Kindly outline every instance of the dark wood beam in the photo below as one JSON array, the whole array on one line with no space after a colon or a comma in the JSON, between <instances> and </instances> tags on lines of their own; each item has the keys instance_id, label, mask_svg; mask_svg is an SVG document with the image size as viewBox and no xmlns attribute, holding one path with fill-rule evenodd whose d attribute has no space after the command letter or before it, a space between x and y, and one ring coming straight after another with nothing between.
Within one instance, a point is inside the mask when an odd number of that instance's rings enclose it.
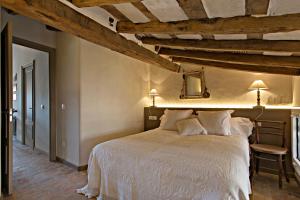
<instances>
[{"instance_id":1,"label":"dark wood beam","mask_svg":"<svg viewBox=\"0 0 300 200\"><path fill-rule=\"evenodd\" d=\"M289 15L273 16L259 17L245 16L241 16L229 18L217 18L209 19L189 20L174 22L162 23L164 22L152 22L136 24L128 22L119 22L117 25L117 31L121 33L136 33L179 34L244 34L259 33L263 34L268 33L283 32L287 32L291 31L300 30L300 14L287 14Z\"/></svg>"},{"instance_id":2,"label":"dark wood beam","mask_svg":"<svg viewBox=\"0 0 300 200\"><path fill-rule=\"evenodd\" d=\"M180 6L184 11L186 15L187 15L189 19L195 19L208 18L208 17L205 10L201 0L177 0Z\"/></svg>"},{"instance_id":3,"label":"dark wood beam","mask_svg":"<svg viewBox=\"0 0 300 200\"><path fill-rule=\"evenodd\" d=\"M186 15L187 15L189 19L203 19L208 18L208 17L202 2L201 0L177 0L180 6L184 11ZM203 39L214 39L214 35L212 34L203 34L201 35Z\"/></svg>"},{"instance_id":4,"label":"dark wood beam","mask_svg":"<svg viewBox=\"0 0 300 200\"><path fill-rule=\"evenodd\" d=\"M177 71L181 68L179 66L160 56L147 49L146 49L114 32L68 6L57 0L48 1L50 0L1 0L1 6L12 10L20 14L37 20L43 23L63 31L77 36L99 45L103 46L112 50L131 57L139 60L153 64L172 71Z\"/></svg>"},{"instance_id":5,"label":"dark wood beam","mask_svg":"<svg viewBox=\"0 0 300 200\"><path fill-rule=\"evenodd\" d=\"M142 2L138 1L139 2L133 2L132 4L143 13L146 17L152 21L159 21L157 17L151 13L148 9Z\"/></svg>"},{"instance_id":6,"label":"dark wood beam","mask_svg":"<svg viewBox=\"0 0 300 200\"><path fill-rule=\"evenodd\" d=\"M184 50L164 48L160 48L158 52L159 54L164 55L180 57L193 58L201 60L213 61L220 62L231 63L242 64L246 64L266 66L288 67L299 68L300 70L300 58L298 57L286 56L271 56L259 55L249 54L227 53L218 53L208 52L196 50Z\"/></svg>"},{"instance_id":7,"label":"dark wood beam","mask_svg":"<svg viewBox=\"0 0 300 200\"><path fill-rule=\"evenodd\" d=\"M269 1L271 0L259 0L261 1L253 0L245 0L245 5L246 15L267 15L268 8L269 6ZM263 34L259 33L254 33L256 34L249 34L247 35L247 39L263 39Z\"/></svg>"},{"instance_id":8,"label":"dark wood beam","mask_svg":"<svg viewBox=\"0 0 300 200\"><path fill-rule=\"evenodd\" d=\"M142 37L141 40L144 44L175 47L196 48L200 50L221 51L221 52L226 51L240 51L255 52L253 53L266 51L287 52L300 53L300 41L283 41L275 40L277 41L265 40L234 40L236 41L228 40L195 40L173 39L159 39L151 37Z\"/></svg>"},{"instance_id":9,"label":"dark wood beam","mask_svg":"<svg viewBox=\"0 0 300 200\"><path fill-rule=\"evenodd\" d=\"M271 0L258 0L260 1L254 0L247 0L245 1L246 5L246 15L266 15L269 5L269 1Z\"/></svg>"},{"instance_id":10,"label":"dark wood beam","mask_svg":"<svg viewBox=\"0 0 300 200\"><path fill-rule=\"evenodd\" d=\"M72 3L78 7L90 7L97 6L108 5L124 3L138 2L142 0L71 0Z\"/></svg>"},{"instance_id":11,"label":"dark wood beam","mask_svg":"<svg viewBox=\"0 0 300 200\"><path fill-rule=\"evenodd\" d=\"M292 75L299 76L300 74L300 69L283 67L279 67L261 66L255 65L239 64L235 64L223 62L206 61L194 59L178 57L174 57L172 58L174 62L185 63L199 65L202 67L213 67L225 69L238 70L252 72L268 73L273 74Z\"/></svg>"}]
</instances>

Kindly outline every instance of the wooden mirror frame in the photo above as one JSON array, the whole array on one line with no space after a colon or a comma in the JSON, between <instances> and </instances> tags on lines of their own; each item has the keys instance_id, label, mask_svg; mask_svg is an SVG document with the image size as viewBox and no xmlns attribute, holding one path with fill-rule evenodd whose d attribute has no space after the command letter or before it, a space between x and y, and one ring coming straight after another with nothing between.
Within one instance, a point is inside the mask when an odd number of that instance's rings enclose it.
<instances>
[{"instance_id":1,"label":"wooden mirror frame","mask_svg":"<svg viewBox=\"0 0 300 200\"><path fill-rule=\"evenodd\" d=\"M192 99L205 98L209 98L210 96L210 94L207 89L205 80L204 71L204 70L200 71L186 72L183 74L183 84L180 96L180 99ZM187 95L187 78L188 76L192 76L195 77L200 78L201 82L201 94L199 95Z\"/></svg>"}]
</instances>

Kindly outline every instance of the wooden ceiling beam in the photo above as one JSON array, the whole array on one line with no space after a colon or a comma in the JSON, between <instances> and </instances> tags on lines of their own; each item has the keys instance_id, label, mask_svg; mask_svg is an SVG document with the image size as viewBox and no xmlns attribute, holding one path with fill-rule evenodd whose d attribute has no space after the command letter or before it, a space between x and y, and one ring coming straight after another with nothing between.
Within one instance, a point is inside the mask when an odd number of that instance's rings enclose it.
<instances>
[{"instance_id":1,"label":"wooden ceiling beam","mask_svg":"<svg viewBox=\"0 0 300 200\"><path fill-rule=\"evenodd\" d=\"M121 33L130 33L137 34L141 33L164 34L245 34L260 33L262 34L280 32L287 32L291 31L300 30L300 14L287 14L289 15L274 16L258 17L246 16L242 16L227 18L200 19L198 20L189 20L174 22L155 22L141 23L137 24L129 22L119 22L117 25L117 31Z\"/></svg>"},{"instance_id":2,"label":"wooden ceiling beam","mask_svg":"<svg viewBox=\"0 0 300 200\"><path fill-rule=\"evenodd\" d=\"M271 56L259 55L249 54L227 53L215 53L196 50L184 50L165 48L164 47L159 49L158 53L162 55L174 56L178 57L193 58L203 60L221 62L228 63L245 64L258 65L267 66L288 67L299 68L300 70L300 58L298 57L286 56Z\"/></svg>"},{"instance_id":3,"label":"wooden ceiling beam","mask_svg":"<svg viewBox=\"0 0 300 200\"><path fill-rule=\"evenodd\" d=\"M131 3L139 10L148 18L152 21L159 21L157 17L151 13L148 9L141 1L139 1Z\"/></svg>"},{"instance_id":4,"label":"wooden ceiling beam","mask_svg":"<svg viewBox=\"0 0 300 200\"><path fill-rule=\"evenodd\" d=\"M245 5L246 15L267 15L268 8L269 6L269 1L271 0L259 0L261 1L253 0L245 0ZM263 39L263 34L259 33L254 33L256 34L247 34L247 39Z\"/></svg>"},{"instance_id":5,"label":"wooden ceiling beam","mask_svg":"<svg viewBox=\"0 0 300 200\"><path fill-rule=\"evenodd\" d=\"M178 2L178 3L190 20L191 19L195 19L208 18L208 17L205 10L201 0L177 0Z\"/></svg>"},{"instance_id":6,"label":"wooden ceiling beam","mask_svg":"<svg viewBox=\"0 0 300 200\"><path fill-rule=\"evenodd\" d=\"M208 18L208 17L202 2L201 0L177 0L178 3L190 20L191 19L201 19ZM212 34L203 34L200 36L204 39L214 39L214 35Z\"/></svg>"},{"instance_id":7,"label":"wooden ceiling beam","mask_svg":"<svg viewBox=\"0 0 300 200\"><path fill-rule=\"evenodd\" d=\"M300 69L283 67L279 67L261 66L255 65L239 64L235 64L223 62L218 62L201 60L186 58L178 57L174 57L172 58L173 62L186 63L197 65L199 65L202 67L214 67L218 68L236 70L252 72L268 73L273 74L292 75L299 76L300 74Z\"/></svg>"},{"instance_id":8,"label":"wooden ceiling beam","mask_svg":"<svg viewBox=\"0 0 300 200\"><path fill-rule=\"evenodd\" d=\"M104 5L100 7L108 12L115 18L119 21L126 21L130 22L130 20L122 13L115 7L112 5Z\"/></svg>"},{"instance_id":9,"label":"wooden ceiling beam","mask_svg":"<svg viewBox=\"0 0 300 200\"><path fill-rule=\"evenodd\" d=\"M142 37L141 40L144 44L175 47L196 48L200 50L221 51L221 52L226 51L244 51L257 53L266 51L279 52L285 52L300 53L300 41L282 41L278 40L274 41L268 40L233 40L235 41L229 40L195 40L173 39L159 39L151 37Z\"/></svg>"},{"instance_id":10,"label":"wooden ceiling beam","mask_svg":"<svg viewBox=\"0 0 300 200\"><path fill-rule=\"evenodd\" d=\"M88 7L99 6L108 5L124 3L127 3L138 2L142 0L70 0L72 3L78 7Z\"/></svg>"},{"instance_id":11,"label":"wooden ceiling beam","mask_svg":"<svg viewBox=\"0 0 300 200\"><path fill-rule=\"evenodd\" d=\"M160 56L147 49L146 49L114 32L82 14L57 0L29 0L1 0L1 6L12 10L20 14L34 19L53 27L63 31L77 36L94 43L139 60L153 64L172 71L179 71L180 67L179 66Z\"/></svg>"},{"instance_id":12,"label":"wooden ceiling beam","mask_svg":"<svg viewBox=\"0 0 300 200\"><path fill-rule=\"evenodd\" d=\"M258 0L260 1L254 0L247 0L245 1L246 11L246 15L266 15L269 5L269 1L271 0Z\"/></svg>"}]
</instances>

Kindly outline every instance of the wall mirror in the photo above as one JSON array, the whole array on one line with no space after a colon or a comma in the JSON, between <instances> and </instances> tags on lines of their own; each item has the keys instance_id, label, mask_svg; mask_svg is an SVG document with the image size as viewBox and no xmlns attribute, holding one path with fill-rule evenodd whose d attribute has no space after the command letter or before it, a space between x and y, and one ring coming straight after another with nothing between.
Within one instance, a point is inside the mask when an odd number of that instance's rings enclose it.
<instances>
[{"instance_id":1,"label":"wall mirror","mask_svg":"<svg viewBox=\"0 0 300 200\"><path fill-rule=\"evenodd\" d=\"M191 99L204 98L208 98L211 96L210 95L207 89L205 81L204 71L195 71L193 72L185 72L183 75L183 86L181 92L180 98L183 99Z\"/></svg>"}]
</instances>

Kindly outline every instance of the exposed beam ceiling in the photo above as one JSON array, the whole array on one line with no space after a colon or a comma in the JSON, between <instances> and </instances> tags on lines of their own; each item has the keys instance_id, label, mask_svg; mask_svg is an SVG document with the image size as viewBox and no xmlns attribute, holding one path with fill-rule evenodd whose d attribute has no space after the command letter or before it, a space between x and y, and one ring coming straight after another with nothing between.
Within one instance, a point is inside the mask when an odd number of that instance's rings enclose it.
<instances>
[{"instance_id":1,"label":"exposed beam ceiling","mask_svg":"<svg viewBox=\"0 0 300 200\"><path fill-rule=\"evenodd\" d=\"M189 18L190 19L196 19L207 18L207 15L201 0L177 0L180 6L184 11Z\"/></svg>"},{"instance_id":2,"label":"exposed beam ceiling","mask_svg":"<svg viewBox=\"0 0 300 200\"><path fill-rule=\"evenodd\" d=\"M246 15L266 15L269 5L269 1L271 0L262 0L256 1L258 0L245 0L246 11Z\"/></svg>"},{"instance_id":3,"label":"exposed beam ceiling","mask_svg":"<svg viewBox=\"0 0 300 200\"><path fill-rule=\"evenodd\" d=\"M77 36L97 44L108 48L112 50L140 60L146 62L174 71L179 71L180 66L175 64L164 58L163 58L149 50L144 48L133 42L128 40L116 33L98 23L73 9L57 0L48 1L50 0L1 0L1 6L5 7L25 16L30 17L51 26L63 31Z\"/></svg>"},{"instance_id":4,"label":"exposed beam ceiling","mask_svg":"<svg viewBox=\"0 0 300 200\"><path fill-rule=\"evenodd\" d=\"M208 18L208 17L202 2L201 0L177 0L180 6L184 11L188 18L193 20L198 19ZM211 34L201 34L202 38L207 39L214 39L214 36Z\"/></svg>"},{"instance_id":5,"label":"exposed beam ceiling","mask_svg":"<svg viewBox=\"0 0 300 200\"><path fill-rule=\"evenodd\" d=\"M292 75L296 75L299 76L300 74L300 69L283 67L277 67L263 66L244 64L235 64L223 62L207 61L200 60L187 58L177 57L173 57L173 62L186 63L193 64L208 67L213 67L227 69L237 70L253 72L258 72L276 74Z\"/></svg>"},{"instance_id":6,"label":"exposed beam ceiling","mask_svg":"<svg viewBox=\"0 0 300 200\"><path fill-rule=\"evenodd\" d=\"M107 5L123 3L138 2L142 0L71 0L72 3L78 7L89 7L98 6Z\"/></svg>"},{"instance_id":7,"label":"exposed beam ceiling","mask_svg":"<svg viewBox=\"0 0 300 200\"><path fill-rule=\"evenodd\" d=\"M156 16L152 14L142 2L138 1L136 2L131 3L138 9L148 18L152 21L159 21Z\"/></svg>"},{"instance_id":8,"label":"exposed beam ceiling","mask_svg":"<svg viewBox=\"0 0 300 200\"><path fill-rule=\"evenodd\" d=\"M196 50L184 50L164 48L160 48L158 52L159 54L164 55L180 57L193 58L201 60L203 60L221 62L227 63L246 64L258 65L265 66L269 66L288 67L299 68L300 70L300 58L298 57L284 56L271 56L247 54L227 53L215 53L207 52Z\"/></svg>"},{"instance_id":9,"label":"exposed beam ceiling","mask_svg":"<svg viewBox=\"0 0 300 200\"><path fill-rule=\"evenodd\" d=\"M131 22L119 22L117 25L117 31L121 33L132 33L136 34L141 33L166 34L248 34L259 33L263 34L268 33L283 32L287 32L291 31L300 30L300 14L288 14L290 15L272 16L262 17L242 16L227 18L199 19L201 20L189 20L174 22L170 22L166 23L154 21L152 22L135 24Z\"/></svg>"},{"instance_id":10,"label":"exposed beam ceiling","mask_svg":"<svg viewBox=\"0 0 300 200\"><path fill-rule=\"evenodd\" d=\"M112 5L104 5L100 7L102 8L108 12L115 18L120 21L131 21L128 18L115 7Z\"/></svg>"},{"instance_id":11,"label":"exposed beam ceiling","mask_svg":"<svg viewBox=\"0 0 300 200\"><path fill-rule=\"evenodd\" d=\"M300 41L283 41L275 40L277 41L265 40L233 40L235 41L229 40L195 40L173 39L159 39L151 37L142 37L141 40L144 44L164 46L180 47L191 48L195 48L203 50L218 51L237 51L258 52L271 51L300 53Z\"/></svg>"},{"instance_id":12,"label":"exposed beam ceiling","mask_svg":"<svg viewBox=\"0 0 300 200\"><path fill-rule=\"evenodd\" d=\"M269 5L269 1L271 0L258 0L260 1L254 0L245 0L245 7L246 15L267 15ZM263 39L263 34L259 33L254 33L256 34L247 34L247 39Z\"/></svg>"}]
</instances>

